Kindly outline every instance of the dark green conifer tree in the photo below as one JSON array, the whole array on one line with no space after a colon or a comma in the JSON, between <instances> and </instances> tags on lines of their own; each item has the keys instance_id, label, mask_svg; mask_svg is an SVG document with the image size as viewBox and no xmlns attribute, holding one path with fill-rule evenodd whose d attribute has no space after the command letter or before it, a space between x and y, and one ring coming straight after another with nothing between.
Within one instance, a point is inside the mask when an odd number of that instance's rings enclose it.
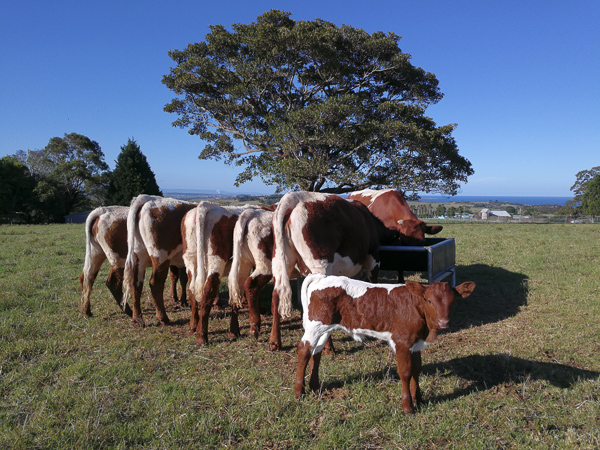
<instances>
[{"instance_id":1,"label":"dark green conifer tree","mask_svg":"<svg viewBox=\"0 0 600 450\"><path fill-rule=\"evenodd\" d=\"M129 139L127 145L121 147L121 152L116 162L116 167L112 174L109 186L108 197L108 204L113 205L118 205L129 206L132 199L139 194L162 195L160 190L156 181L155 175L148 164L146 156L142 153L139 146L134 139Z\"/></svg>"}]
</instances>

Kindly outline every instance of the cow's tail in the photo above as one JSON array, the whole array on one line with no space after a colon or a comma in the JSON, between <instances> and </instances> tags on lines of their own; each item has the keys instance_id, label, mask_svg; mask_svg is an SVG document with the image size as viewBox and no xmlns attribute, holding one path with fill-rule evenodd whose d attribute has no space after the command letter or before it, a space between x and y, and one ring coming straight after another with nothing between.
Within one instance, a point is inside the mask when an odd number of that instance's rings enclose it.
<instances>
[{"instance_id":1,"label":"cow's tail","mask_svg":"<svg viewBox=\"0 0 600 450\"><path fill-rule=\"evenodd\" d=\"M309 288L312 283L326 277L326 275L317 273L315 274L310 274L304 279L301 290L301 302L304 314L308 314L309 292Z\"/></svg>"},{"instance_id":2,"label":"cow's tail","mask_svg":"<svg viewBox=\"0 0 600 450\"><path fill-rule=\"evenodd\" d=\"M202 295L207 274L206 260L207 250L206 245L208 237L204 236L206 227L207 215L209 211L211 204L207 202L201 202L196 209L195 237L196 239L196 275L191 287L197 302L202 301Z\"/></svg>"},{"instance_id":3,"label":"cow's tail","mask_svg":"<svg viewBox=\"0 0 600 450\"><path fill-rule=\"evenodd\" d=\"M131 290L134 281L135 251L135 241L136 237L139 233L139 221L138 216L144 204L152 199L152 197L145 195L140 195L133 199L128 213L127 222L127 241L128 249L124 271L124 278L123 282L124 286L124 293L121 305L124 309L128 298L131 294Z\"/></svg>"},{"instance_id":4,"label":"cow's tail","mask_svg":"<svg viewBox=\"0 0 600 450\"><path fill-rule=\"evenodd\" d=\"M92 248L95 240L92 229L98 217L105 212L105 208L96 208L87 217L85 225L85 235L86 239L85 244L85 256L83 269L80 277L82 301L86 298L89 298L91 292L92 262Z\"/></svg>"},{"instance_id":5,"label":"cow's tail","mask_svg":"<svg viewBox=\"0 0 600 450\"><path fill-rule=\"evenodd\" d=\"M243 247L247 241L247 229L248 223L253 216L251 212L246 213L242 212L239 216L234 228L233 239L233 251L231 268L229 273L228 280L229 299L232 306L241 307L242 303L243 287L245 280L240 280L240 265L242 262Z\"/></svg>"},{"instance_id":6,"label":"cow's tail","mask_svg":"<svg viewBox=\"0 0 600 450\"><path fill-rule=\"evenodd\" d=\"M288 318L291 314L292 293L287 266L288 262L289 247L285 235L285 218L288 207L286 202L282 201L275 211L273 219L273 229L275 244L275 250L272 262L272 269L274 280L274 288L279 298L279 305L278 310L282 318Z\"/></svg>"}]
</instances>

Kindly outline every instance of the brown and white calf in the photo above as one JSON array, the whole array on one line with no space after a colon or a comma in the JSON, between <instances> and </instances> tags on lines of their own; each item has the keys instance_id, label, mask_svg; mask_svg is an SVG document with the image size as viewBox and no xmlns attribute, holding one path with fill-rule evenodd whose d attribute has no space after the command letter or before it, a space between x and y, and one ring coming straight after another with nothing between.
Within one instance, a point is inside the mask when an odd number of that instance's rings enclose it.
<instances>
[{"instance_id":1,"label":"brown and white calf","mask_svg":"<svg viewBox=\"0 0 600 450\"><path fill-rule=\"evenodd\" d=\"M131 293L133 300L133 312L132 319L135 324L144 325L141 308L141 296L146 267L152 267L152 273L150 281L150 288L156 312L156 316L161 324L167 324L169 320L164 305L163 292L166 279L171 265L180 268L185 267L182 256L181 222L186 212L196 207L196 203L186 202L174 199L155 196L141 195L132 200L127 219L127 240L128 250L124 273L124 281L126 294ZM142 243L146 249L146 254L136 254L135 250Z\"/></svg>"},{"instance_id":2,"label":"brown and white calf","mask_svg":"<svg viewBox=\"0 0 600 450\"><path fill-rule=\"evenodd\" d=\"M376 280L379 263L379 246L393 243L398 238L398 232L387 228L361 203L347 200L335 195L301 191L287 193L280 201L275 211L273 222L275 249L272 265L274 281L273 301L279 305L278 310L283 318L290 316L292 295L289 278L296 266L302 275L317 273L332 275L357 276L364 273L370 281Z\"/></svg>"},{"instance_id":3,"label":"brown and white calf","mask_svg":"<svg viewBox=\"0 0 600 450\"><path fill-rule=\"evenodd\" d=\"M349 194L348 199L358 201L366 205L371 212L382 221L387 228L395 229L399 232L402 245L423 245L425 242L425 234L438 234L444 227L435 225L428 225L422 221L411 211L409 206L400 192L394 189L375 190L369 189L364 190L353 192Z\"/></svg>"},{"instance_id":4,"label":"brown and white calf","mask_svg":"<svg viewBox=\"0 0 600 450\"><path fill-rule=\"evenodd\" d=\"M188 274L190 286L190 301L192 308L192 316L190 322L190 329L196 332L196 341L199 346L208 343L208 321L213 302L218 295L221 277L228 275L233 253L233 238L234 230L238 217L244 210L260 208L256 205L249 205L225 207L207 202L201 202L193 209L188 212L181 224L181 233L184 245L183 258ZM229 332L232 337L239 337L238 304L232 303L232 309Z\"/></svg>"},{"instance_id":5,"label":"brown and white calf","mask_svg":"<svg viewBox=\"0 0 600 450\"><path fill-rule=\"evenodd\" d=\"M414 412L414 405L421 401L419 378L422 366L421 350L436 340L438 330L447 330L454 302L457 297L467 298L475 288L475 282L465 282L453 289L447 282L428 285L407 281L405 285L391 284L372 284L343 277L328 277L316 274L306 278L302 287L303 326L304 334L298 346L298 362L295 385L295 397L299 398L304 393L304 374L311 355L313 359L309 385L312 390L319 390L318 374L321 351L332 330L342 330L351 335L355 340L360 341L365 337L375 338L387 341L396 355L398 373L401 379L402 407L405 414Z\"/></svg>"},{"instance_id":6,"label":"brown and white calf","mask_svg":"<svg viewBox=\"0 0 600 450\"><path fill-rule=\"evenodd\" d=\"M245 210L240 215L235 226L233 236L233 254L231 267L228 280L230 302L241 307L243 295L248 303L250 326L250 332L256 339L260 331L261 323L259 299L260 292L272 278L272 257L274 242L272 226L275 205L267 208ZM272 302L272 309L273 323L270 340L270 347L274 350L280 347L277 339L280 322L276 304Z\"/></svg>"},{"instance_id":7,"label":"brown and white calf","mask_svg":"<svg viewBox=\"0 0 600 450\"><path fill-rule=\"evenodd\" d=\"M127 315L132 316L132 311L127 302L123 302L123 284L124 268L127 255L127 218L129 207L119 206L98 207L90 213L85 223L86 241L86 252L83 269L80 279L82 296L81 303L81 313L88 317L92 317L90 301L92 288L99 271L104 261L108 260L110 271L106 284L117 304ZM170 271L171 283L171 297L173 301L178 301L176 284L179 280L182 287L182 291L180 299L182 305L186 304L186 291L187 277L184 270L180 273L178 269L172 266ZM138 241L133 253L138 254L147 253L143 244Z\"/></svg>"}]
</instances>

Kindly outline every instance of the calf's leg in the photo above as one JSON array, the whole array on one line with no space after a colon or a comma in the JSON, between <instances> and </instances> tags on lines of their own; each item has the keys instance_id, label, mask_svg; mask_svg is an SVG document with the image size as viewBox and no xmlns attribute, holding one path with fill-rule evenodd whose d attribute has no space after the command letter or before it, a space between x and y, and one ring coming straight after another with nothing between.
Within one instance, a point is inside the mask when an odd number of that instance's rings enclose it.
<instances>
[{"instance_id":1,"label":"calf's leg","mask_svg":"<svg viewBox=\"0 0 600 450\"><path fill-rule=\"evenodd\" d=\"M321 352L313 354L311 361L311 375L309 381L309 387L315 392L319 391L320 385L319 378L319 374L318 374L321 356Z\"/></svg>"},{"instance_id":2,"label":"calf's leg","mask_svg":"<svg viewBox=\"0 0 600 450\"><path fill-rule=\"evenodd\" d=\"M422 367L422 363L421 352L413 352L411 355L411 360L412 366L411 370L412 374L410 384L410 390L412 398L415 402L415 406L421 403L422 399L421 392L419 384L419 378Z\"/></svg>"},{"instance_id":3,"label":"calf's leg","mask_svg":"<svg viewBox=\"0 0 600 450\"><path fill-rule=\"evenodd\" d=\"M410 389L410 380L412 376L411 359L410 351L407 348L399 347L397 343L396 355L397 361L397 370L401 380L401 402L404 413L414 413L414 409Z\"/></svg>"},{"instance_id":4,"label":"calf's leg","mask_svg":"<svg viewBox=\"0 0 600 450\"><path fill-rule=\"evenodd\" d=\"M294 388L295 398L297 399L304 394L304 379L306 368L308 364L311 354L312 349L310 343L301 341L298 345L298 360L297 365L296 378Z\"/></svg>"}]
</instances>

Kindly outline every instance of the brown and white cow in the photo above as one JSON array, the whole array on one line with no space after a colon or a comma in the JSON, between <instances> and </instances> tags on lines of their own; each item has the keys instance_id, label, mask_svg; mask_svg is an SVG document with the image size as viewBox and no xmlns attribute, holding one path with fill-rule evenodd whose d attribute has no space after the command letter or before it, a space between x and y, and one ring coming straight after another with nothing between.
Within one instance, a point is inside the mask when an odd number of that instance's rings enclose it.
<instances>
[{"instance_id":1,"label":"brown and white cow","mask_svg":"<svg viewBox=\"0 0 600 450\"><path fill-rule=\"evenodd\" d=\"M358 276L364 273L369 280L375 280L377 275L379 254L379 246L394 242L398 236L396 231L388 229L361 203L346 200L336 195L301 191L287 193L278 204L273 220L273 229L275 241L275 249L272 266L274 281L273 301L279 305L278 310L283 318L290 316L292 295L289 278L296 265L301 274L318 273L332 275Z\"/></svg>"},{"instance_id":2,"label":"brown and white cow","mask_svg":"<svg viewBox=\"0 0 600 450\"><path fill-rule=\"evenodd\" d=\"M304 393L304 374L311 355L313 359L309 385L312 390L319 390L318 374L321 350L333 330L343 330L359 342L365 337L375 338L387 341L396 355L398 373L401 379L402 407L405 414L414 412L414 405L421 401L419 378L422 366L421 350L436 340L438 330L447 330L454 301L458 297L467 298L475 288L475 282L465 282L453 289L447 282L424 285L408 280L405 285L391 284L372 284L343 277L328 277L321 275L310 275L304 282L302 287L303 325L305 332L298 346L298 363L294 390L296 399Z\"/></svg>"},{"instance_id":3,"label":"brown and white cow","mask_svg":"<svg viewBox=\"0 0 600 450\"><path fill-rule=\"evenodd\" d=\"M81 307L82 314L88 317L92 317L90 302L92 288L99 271L104 261L108 260L110 271L106 284L117 304L127 315L132 316L132 311L127 302L123 302L123 284L124 268L127 255L127 218L129 207L119 206L98 207L90 213L86 221L85 229L86 235L86 252L84 265L80 280L82 294ZM178 302L177 285L178 280L182 287L181 304L186 305L186 291L187 277L184 270L180 273L178 269L172 266L170 271L171 283L171 297L172 301ZM141 242L136 242L135 254L146 253L146 249Z\"/></svg>"},{"instance_id":4,"label":"brown and white cow","mask_svg":"<svg viewBox=\"0 0 600 450\"><path fill-rule=\"evenodd\" d=\"M233 241L233 254L231 267L228 280L230 302L241 307L243 295L248 303L250 326L250 332L256 339L260 331L261 321L259 303L259 294L272 278L272 258L274 242L272 223L274 214L275 204L270 207L262 209L248 209L241 213L234 228ZM277 330L280 325L279 315L275 303L272 303L272 310L273 322L270 343L277 347Z\"/></svg>"},{"instance_id":5,"label":"brown and white cow","mask_svg":"<svg viewBox=\"0 0 600 450\"><path fill-rule=\"evenodd\" d=\"M133 322L140 325L144 325L141 308L141 295L146 268L152 267L152 275L149 283L157 318L162 325L167 324L169 320L164 305L163 292L167 274L171 265L181 268L185 266L183 261L182 254L181 222L186 212L196 207L196 203L186 202L170 198L156 196L140 195L132 201L127 220L127 240L128 250L124 274L126 294L131 293L133 298ZM143 243L147 251L144 255L138 255L134 251L139 242Z\"/></svg>"},{"instance_id":6,"label":"brown and white cow","mask_svg":"<svg viewBox=\"0 0 600 450\"><path fill-rule=\"evenodd\" d=\"M386 227L397 230L400 233L401 245L423 245L425 242L425 234L438 234L443 228L442 226L428 225L416 217L405 200L400 192L394 189L375 190L369 189L350 193L348 198L365 204L373 214L381 220Z\"/></svg>"},{"instance_id":7,"label":"brown and white cow","mask_svg":"<svg viewBox=\"0 0 600 450\"><path fill-rule=\"evenodd\" d=\"M192 315L189 327L196 332L196 341L198 345L208 344L208 322L213 300L217 297L222 276L228 275L233 253L233 238L234 230L238 217L244 210L260 208L256 205L249 205L225 207L207 202L201 202L192 210L187 213L181 225L181 233L184 243L183 259L188 272L191 294ZM232 337L239 337L238 303L231 303L232 309L229 332Z\"/></svg>"}]
</instances>

